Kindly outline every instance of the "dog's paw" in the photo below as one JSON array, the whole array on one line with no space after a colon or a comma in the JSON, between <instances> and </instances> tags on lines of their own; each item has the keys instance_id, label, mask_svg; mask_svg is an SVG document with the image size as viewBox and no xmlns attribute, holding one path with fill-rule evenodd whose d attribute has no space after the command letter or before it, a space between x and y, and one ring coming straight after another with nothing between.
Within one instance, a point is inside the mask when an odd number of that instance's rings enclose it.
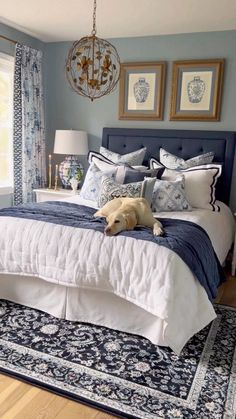
<instances>
[{"instance_id":1,"label":"dog's paw","mask_svg":"<svg viewBox=\"0 0 236 419\"><path fill-rule=\"evenodd\" d=\"M155 225L154 223L153 230L153 234L156 236L160 236L164 234L164 232L161 226L156 223Z\"/></svg>"},{"instance_id":2,"label":"dog's paw","mask_svg":"<svg viewBox=\"0 0 236 419\"><path fill-rule=\"evenodd\" d=\"M96 217L101 217L102 215L99 209L97 212L95 212L93 216Z\"/></svg>"}]
</instances>

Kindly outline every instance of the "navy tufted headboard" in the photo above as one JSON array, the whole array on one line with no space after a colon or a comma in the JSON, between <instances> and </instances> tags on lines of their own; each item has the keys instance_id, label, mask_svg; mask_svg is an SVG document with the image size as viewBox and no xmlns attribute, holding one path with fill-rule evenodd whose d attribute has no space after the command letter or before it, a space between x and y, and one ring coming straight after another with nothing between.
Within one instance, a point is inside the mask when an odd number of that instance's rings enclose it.
<instances>
[{"instance_id":1,"label":"navy tufted headboard","mask_svg":"<svg viewBox=\"0 0 236 419\"><path fill-rule=\"evenodd\" d=\"M159 150L161 146L168 151L182 158L187 159L212 150L215 154L214 162L218 162L222 164L222 174L217 184L216 191L216 198L228 204L229 202L230 190L235 150L236 132L218 131L179 130L140 129L120 128L104 128L103 131L102 145L110 150L121 154L125 154L133 151L145 146L147 150L144 162L147 166L150 157L154 157L159 158Z\"/></svg>"}]
</instances>

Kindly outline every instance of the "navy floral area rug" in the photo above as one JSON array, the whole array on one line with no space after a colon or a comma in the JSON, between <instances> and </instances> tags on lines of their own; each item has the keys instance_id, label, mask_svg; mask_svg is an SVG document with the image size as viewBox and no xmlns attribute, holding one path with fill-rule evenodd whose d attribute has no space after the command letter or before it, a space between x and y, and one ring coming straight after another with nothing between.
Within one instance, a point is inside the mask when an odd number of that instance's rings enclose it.
<instances>
[{"instance_id":1,"label":"navy floral area rug","mask_svg":"<svg viewBox=\"0 0 236 419\"><path fill-rule=\"evenodd\" d=\"M219 305L215 306L218 316L213 323L193 337L178 356L169 349L155 346L146 339L136 336L93 325L57 319L45 313L0 299L0 367L1 371L75 400L104 410L121 418L133 418L150 419L195 418L234 419L236 411L236 309Z\"/></svg>"}]
</instances>

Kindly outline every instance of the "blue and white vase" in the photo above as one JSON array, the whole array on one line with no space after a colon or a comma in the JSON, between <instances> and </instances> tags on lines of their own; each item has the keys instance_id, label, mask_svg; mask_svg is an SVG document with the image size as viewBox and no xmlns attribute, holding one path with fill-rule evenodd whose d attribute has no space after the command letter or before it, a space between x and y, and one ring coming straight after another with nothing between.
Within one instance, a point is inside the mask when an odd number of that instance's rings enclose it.
<instances>
[{"instance_id":1,"label":"blue and white vase","mask_svg":"<svg viewBox=\"0 0 236 419\"><path fill-rule=\"evenodd\" d=\"M200 77L199 76L195 76L193 80L190 81L187 85L187 90L189 101L192 103L200 103L203 97L205 90L206 86L204 81L200 79Z\"/></svg>"},{"instance_id":2,"label":"blue and white vase","mask_svg":"<svg viewBox=\"0 0 236 419\"><path fill-rule=\"evenodd\" d=\"M148 82L147 83L144 77L143 78L139 78L139 80L135 83L133 87L134 93L135 98L137 103L143 103L147 100L150 88L150 86Z\"/></svg>"},{"instance_id":3,"label":"blue and white vase","mask_svg":"<svg viewBox=\"0 0 236 419\"><path fill-rule=\"evenodd\" d=\"M79 168L81 172L83 175L84 171L83 166L78 161L76 157L74 156L67 156L63 162L59 165L59 176L62 184L64 188L69 188L71 187L70 180L71 178L75 177L78 170Z\"/></svg>"}]
</instances>

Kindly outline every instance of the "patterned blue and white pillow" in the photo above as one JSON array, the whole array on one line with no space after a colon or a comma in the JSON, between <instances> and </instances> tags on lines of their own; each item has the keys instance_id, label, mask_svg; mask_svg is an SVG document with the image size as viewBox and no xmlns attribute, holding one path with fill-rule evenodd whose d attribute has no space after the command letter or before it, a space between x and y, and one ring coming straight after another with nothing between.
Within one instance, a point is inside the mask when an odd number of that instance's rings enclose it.
<instances>
[{"instance_id":1,"label":"patterned blue and white pillow","mask_svg":"<svg viewBox=\"0 0 236 419\"><path fill-rule=\"evenodd\" d=\"M214 158L214 152L208 152L201 155L196 156L187 160L184 160L184 159L174 155L162 148L160 148L160 163L166 167L166 168L174 170L180 170L185 169L196 166L208 164L212 162Z\"/></svg>"},{"instance_id":2,"label":"patterned blue and white pillow","mask_svg":"<svg viewBox=\"0 0 236 419\"><path fill-rule=\"evenodd\" d=\"M114 199L114 198L125 197L135 198L142 197L144 198L151 204L153 189L155 181L155 178L145 178L144 181L137 182L125 184L120 184L116 182L112 179L105 176L102 181L99 198L98 199L98 207L102 207L108 202Z\"/></svg>"},{"instance_id":3,"label":"patterned blue and white pillow","mask_svg":"<svg viewBox=\"0 0 236 419\"><path fill-rule=\"evenodd\" d=\"M113 152L101 146L100 149L100 153L114 163L126 163L130 165L131 166L137 166L142 165L146 152L147 149L145 147L135 151L127 154L121 155L118 153Z\"/></svg>"},{"instance_id":4,"label":"patterned blue and white pillow","mask_svg":"<svg viewBox=\"0 0 236 419\"><path fill-rule=\"evenodd\" d=\"M103 172L105 171L100 171L94 163L91 163L86 174L84 182L82 188L81 187L80 197L84 199L93 201L97 202L99 195L101 186L102 178L105 175L109 177L113 176L116 170L116 166L110 166L108 171Z\"/></svg>"},{"instance_id":5,"label":"patterned blue and white pillow","mask_svg":"<svg viewBox=\"0 0 236 419\"><path fill-rule=\"evenodd\" d=\"M187 199L185 195L185 185L184 176L180 176L173 181L156 180L154 187L151 207L153 212L170 211L188 211L193 210Z\"/></svg>"}]
</instances>

